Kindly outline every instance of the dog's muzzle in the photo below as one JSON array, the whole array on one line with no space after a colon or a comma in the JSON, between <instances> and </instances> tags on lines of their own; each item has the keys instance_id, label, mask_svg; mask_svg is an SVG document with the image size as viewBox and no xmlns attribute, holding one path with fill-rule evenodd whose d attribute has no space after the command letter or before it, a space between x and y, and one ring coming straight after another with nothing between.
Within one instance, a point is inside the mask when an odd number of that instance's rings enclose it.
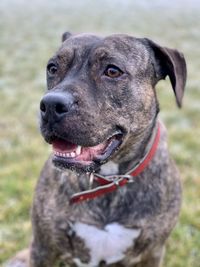
<instances>
[{"instance_id":1,"label":"dog's muzzle","mask_svg":"<svg viewBox=\"0 0 200 267\"><path fill-rule=\"evenodd\" d=\"M76 112L74 112L77 108L77 103L73 95L69 93L64 94L57 92L50 92L45 95L41 101L40 106L42 129L46 127L45 133L43 134L46 141L52 145L53 151L53 161L55 165L59 168L64 169L68 168L79 169L90 171L92 171L96 168L101 164L106 162L114 152L118 149L122 142L123 137L123 133L120 129L116 129L109 135L103 140L99 142L92 146L87 146L82 143L84 137L82 134L82 140L80 140L75 136L69 140L67 136L68 136L68 130L71 131L70 126L71 124L67 125L70 118L75 117L74 121L78 126L78 117L76 118ZM64 122L67 126L64 132L61 129ZM77 129L78 132L79 125Z\"/></svg>"}]
</instances>

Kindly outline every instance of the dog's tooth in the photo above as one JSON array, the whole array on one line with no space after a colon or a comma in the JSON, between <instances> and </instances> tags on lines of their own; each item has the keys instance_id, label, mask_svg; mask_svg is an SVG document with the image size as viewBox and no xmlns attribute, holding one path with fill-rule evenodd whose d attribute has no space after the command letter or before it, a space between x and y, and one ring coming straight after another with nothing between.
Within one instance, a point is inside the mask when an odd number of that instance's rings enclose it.
<instances>
[{"instance_id":1,"label":"dog's tooth","mask_svg":"<svg viewBox=\"0 0 200 267\"><path fill-rule=\"evenodd\" d=\"M80 155L81 153L81 147L82 146L78 145L75 152L77 154L75 155Z\"/></svg>"},{"instance_id":2,"label":"dog's tooth","mask_svg":"<svg viewBox=\"0 0 200 267\"><path fill-rule=\"evenodd\" d=\"M68 158L73 158L77 156L75 155L77 155L75 151L74 152L64 153L65 152L61 153L63 152L54 151L54 154L57 156Z\"/></svg>"},{"instance_id":3,"label":"dog's tooth","mask_svg":"<svg viewBox=\"0 0 200 267\"><path fill-rule=\"evenodd\" d=\"M70 155L71 157L75 157L76 155L76 153L75 152L71 152Z\"/></svg>"}]
</instances>

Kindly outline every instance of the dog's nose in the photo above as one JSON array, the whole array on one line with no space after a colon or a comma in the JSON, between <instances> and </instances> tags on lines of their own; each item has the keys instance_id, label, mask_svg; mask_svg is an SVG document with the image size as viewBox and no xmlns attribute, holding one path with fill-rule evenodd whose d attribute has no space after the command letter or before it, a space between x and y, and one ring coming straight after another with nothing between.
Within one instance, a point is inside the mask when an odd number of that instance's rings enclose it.
<instances>
[{"instance_id":1,"label":"dog's nose","mask_svg":"<svg viewBox=\"0 0 200 267\"><path fill-rule=\"evenodd\" d=\"M54 121L57 121L61 119L68 113L71 111L74 104L75 103L73 95L64 93L66 94L57 93L53 92L55 93L49 93L43 97L43 98L40 103L40 110L42 119L43 119L48 121L50 119Z\"/></svg>"}]
</instances>

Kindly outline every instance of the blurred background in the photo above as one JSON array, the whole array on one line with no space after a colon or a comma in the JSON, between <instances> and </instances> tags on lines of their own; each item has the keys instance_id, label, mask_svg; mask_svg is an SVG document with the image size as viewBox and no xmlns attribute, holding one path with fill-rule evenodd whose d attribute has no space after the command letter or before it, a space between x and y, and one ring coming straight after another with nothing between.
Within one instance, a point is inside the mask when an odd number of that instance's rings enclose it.
<instances>
[{"instance_id":1,"label":"blurred background","mask_svg":"<svg viewBox=\"0 0 200 267\"><path fill-rule=\"evenodd\" d=\"M176 106L174 96L168 79L159 83L157 90L161 108L160 116L168 127L170 151L180 170L183 184L183 202L180 220L168 241L164 266L173 267L200 267L200 261L200 106L200 0L175 0L171 1L153 0L100 0L79 0L75 1L65 0L40 0L35 1L15 0L0 0L0 7L0 264L20 249L28 245L31 236L30 209L35 184L41 168L50 151L49 146L44 143L39 133L38 122L38 113L39 101L46 89L45 72L46 63L55 50L60 46L62 33L67 30L75 33L84 32L93 32L105 35L111 33L127 33L139 37L147 37L162 45L178 49L184 53L188 66L188 78L183 107L180 111Z\"/></svg>"}]
</instances>

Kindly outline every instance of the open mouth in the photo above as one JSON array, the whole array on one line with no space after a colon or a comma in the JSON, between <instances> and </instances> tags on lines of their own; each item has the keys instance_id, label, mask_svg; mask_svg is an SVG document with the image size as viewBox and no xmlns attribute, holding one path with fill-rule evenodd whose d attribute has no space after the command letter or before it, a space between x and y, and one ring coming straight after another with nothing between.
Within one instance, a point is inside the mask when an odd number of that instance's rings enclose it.
<instances>
[{"instance_id":1,"label":"open mouth","mask_svg":"<svg viewBox=\"0 0 200 267\"><path fill-rule=\"evenodd\" d=\"M97 165L105 163L113 154L119 147L121 145L123 137L122 133L116 133L109 138L103 142L94 146L86 147L75 144L61 138L56 138L51 142L54 154L53 161L56 166L63 168L77 168L94 167L95 163Z\"/></svg>"}]
</instances>

